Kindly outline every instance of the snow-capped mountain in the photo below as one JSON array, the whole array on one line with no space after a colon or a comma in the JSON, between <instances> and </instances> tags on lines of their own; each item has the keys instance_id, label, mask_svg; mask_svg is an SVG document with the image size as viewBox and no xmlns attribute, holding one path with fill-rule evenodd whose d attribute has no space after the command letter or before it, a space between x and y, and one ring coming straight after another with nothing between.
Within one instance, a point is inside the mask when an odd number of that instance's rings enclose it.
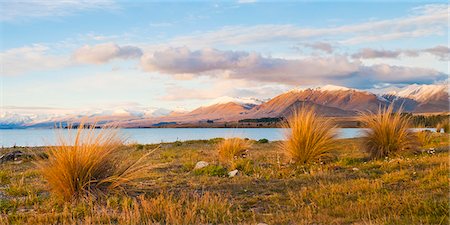
<instances>
[{"instance_id":1,"label":"snow-capped mountain","mask_svg":"<svg viewBox=\"0 0 450 225\"><path fill-rule=\"evenodd\" d=\"M38 108L34 107L27 108L23 107L2 107L0 117L0 128L12 128L34 126L34 127L45 126L50 126L51 127L61 122L77 122L88 119L99 123L103 121L124 120L128 119L147 118L166 116L174 111L162 108L137 106L115 106L117 107L103 108L75 109Z\"/></svg>"},{"instance_id":2,"label":"snow-capped mountain","mask_svg":"<svg viewBox=\"0 0 450 225\"><path fill-rule=\"evenodd\" d=\"M382 95L384 98L389 100L390 102L398 107L403 107L404 110L414 112L447 112L450 110L449 101L449 95L448 88L447 84L442 84L422 85L414 84L399 89L394 91L389 91Z\"/></svg>"},{"instance_id":3,"label":"snow-capped mountain","mask_svg":"<svg viewBox=\"0 0 450 225\"><path fill-rule=\"evenodd\" d=\"M370 91L330 85L306 88L296 88L281 94L267 101L263 101L253 98L242 98L225 96L213 100L208 104L189 111L179 108L174 110L136 105L128 105L109 107L102 107L79 110L72 109L28 108L3 107L0 116L0 128L7 128L37 126L51 126L59 122L77 122L87 117L91 121L99 123L111 123L118 122L127 127L145 127L162 122L179 122L186 123L210 121L236 121L242 119L272 117L282 117L299 107L308 106L314 106L319 113L328 116L353 116L362 111L376 111L381 107L393 105L396 110L402 107L404 111L413 112L450 112L448 88L446 84L420 85L415 84L400 88L391 88L387 91L377 90L376 94Z\"/></svg>"},{"instance_id":4,"label":"snow-capped mountain","mask_svg":"<svg viewBox=\"0 0 450 225\"><path fill-rule=\"evenodd\" d=\"M254 98L244 98L236 97L222 96L211 101L209 104L205 105L206 106L210 106L220 104L224 104L232 102L243 106L250 107L257 105L262 104L264 101Z\"/></svg>"},{"instance_id":5,"label":"snow-capped mountain","mask_svg":"<svg viewBox=\"0 0 450 225\"><path fill-rule=\"evenodd\" d=\"M292 89L290 92L302 92L306 90L311 90L323 92L330 91L328 92L341 91L355 90L357 89L353 89L341 86L333 85L325 85L323 86L319 86L307 88L304 88L300 87Z\"/></svg>"},{"instance_id":6,"label":"snow-capped mountain","mask_svg":"<svg viewBox=\"0 0 450 225\"><path fill-rule=\"evenodd\" d=\"M304 106L314 106L322 115L337 116L345 116L356 115L357 111L373 110L373 111L378 109L379 105L385 105L386 101L381 101L376 95L365 91L332 85L327 85L323 86L306 88L297 88L293 89L273 98L269 101L254 108L249 114L256 118L269 117L281 117L291 112L296 108Z\"/></svg>"},{"instance_id":7,"label":"snow-capped mountain","mask_svg":"<svg viewBox=\"0 0 450 225\"><path fill-rule=\"evenodd\" d=\"M396 91L392 91L385 94L390 95L392 95L404 98L407 98L412 99L418 101L424 101L428 100L441 93L446 92L448 93L448 86L445 84L439 84L423 85L413 84L400 89Z\"/></svg>"}]
</instances>

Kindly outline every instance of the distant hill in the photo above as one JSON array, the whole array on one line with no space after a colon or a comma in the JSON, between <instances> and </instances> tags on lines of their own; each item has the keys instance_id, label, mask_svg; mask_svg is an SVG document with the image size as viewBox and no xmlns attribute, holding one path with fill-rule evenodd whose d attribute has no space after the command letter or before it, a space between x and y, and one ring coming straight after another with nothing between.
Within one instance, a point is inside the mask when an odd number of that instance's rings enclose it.
<instances>
[{"instance_id":1,"label":"distant hill","mask_svg":"<svg viewBox=\"0 0 450 225\"><path fill-rule=\"evenodd\" d=\"M402 107L404 111L416 113L450 112L448 88L446 84L437 84L435 85L411 85L392 91L388 91L375 94L367 91L332 85L326 85L321 87L302 89L294 89L281 94L265 102L257 99L223 97L216 99L209 104L190 111L175 111L154 108L146 109L140 109L120 108L108 111L97 111L84 115L80 113L73 115L66 114L62 115L37 115L31 114L23 115L6 112L0 116L0 128L47 127L52 127L56 124L62 122L76 123L87 116L89 123L94 121L100 124L115 124L122 127L148 127L182 123L187 124L195 124L199 126L205 123L219 123L230 122L248 119L269 118L278 118L287 116L294 110L303 107L314 107L318 113L325 116L340 117L354 116L363 111L376 111L381 107L393 105L396 110Z\"/></svg>"}]
</instances>

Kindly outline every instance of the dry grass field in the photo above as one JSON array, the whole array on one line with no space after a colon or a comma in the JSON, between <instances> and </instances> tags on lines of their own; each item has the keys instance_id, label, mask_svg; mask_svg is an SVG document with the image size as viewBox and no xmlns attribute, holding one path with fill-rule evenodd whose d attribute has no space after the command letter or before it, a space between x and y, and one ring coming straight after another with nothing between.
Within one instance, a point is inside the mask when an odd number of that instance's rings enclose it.
<instances>
[{"instance_id":1,"label":"dry grass field","mask_svg":"<svg viewBox=\"0 0 450 225\"><path fill-rule=\"evenodd\" d=\"M448 135L434 133L425 145L415 150L406 151L391 158L370 159L368 154L361 150L361 139L338 140L332 151L334 157L324 162L301 165L288 163L277 142L261 143L253 141L244 158L237 158L232 165L240 172L234 177L228 177L229 167L220 163L216 147L221 139L167 143L162 144L148 159L153 164L146 177L139 180L137 185L125 193L117 192L107 193L103 196L74 201L66 201L51 192L47 182L38 171L35 157L0 164L0 223L5 224L226 224L352 224L449 224L449 170ZM129 153L129 157L138 158L155 149L157 145L136 145L123 146ZM17 150L36 155L45 155L46 149L36 148L1 149L1 154ZM194 170L197 161L206 161L210 166Z\"/></svg>"}]
</instances>

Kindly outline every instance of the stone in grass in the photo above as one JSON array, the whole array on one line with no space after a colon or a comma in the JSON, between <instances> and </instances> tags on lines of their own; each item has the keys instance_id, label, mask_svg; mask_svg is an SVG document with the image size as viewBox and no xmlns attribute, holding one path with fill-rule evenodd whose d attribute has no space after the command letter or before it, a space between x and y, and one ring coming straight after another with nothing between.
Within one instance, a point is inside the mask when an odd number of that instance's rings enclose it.
<instances>
[{"instance_id":1,"label":"stone in grass","mask_svg":"<svg viewBox=\"0 0 450 225\"><path fill-rule=\"evenodd\" d=\"M194 170L199 169L201 169L208 166L209 164L209 163L204 161L201 161L197 162L194 168Z\"/></svg>"},{"instance_id":2,"label":"stone in grass","mask_svg":"<svg viewBox=\"0 0 450 225\"><path fill-rule=\"evenodd\" d=\"M237 175L238 174L238 170L236 169L237 170L230 171L228 174L229 177L233 177Z\"/></svg>"},{"instance_id":3,"label":"stone in grass","mask_svg":"<svg viewBox=\"0 0 450 225\"><path fill-rule=\"evenodd\" d=\"M14 152L7 153L1 156L0 157L0 163L8 162L9 161L13 161L17 160L25 155L23 152L19 151L12 151Z\"/></svg>"}]
</instances>

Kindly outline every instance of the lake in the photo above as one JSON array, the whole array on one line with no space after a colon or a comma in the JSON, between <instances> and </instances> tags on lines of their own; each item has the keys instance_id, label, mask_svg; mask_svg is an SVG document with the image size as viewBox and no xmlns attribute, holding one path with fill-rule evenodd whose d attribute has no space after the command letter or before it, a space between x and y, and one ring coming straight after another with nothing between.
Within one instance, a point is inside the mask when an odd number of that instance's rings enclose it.
<instances>
[{"instance_id":1,"label":"lake","mask_svg":"<svg viewBox=\"0 0 450 225\"><path fill-rule=\"evenodd\" d=\"M120 133L126 138L128 143L151 144L166 142L193 140L205 140L220 137L224 138L235 137L248 138L256 140L265 138L271 141L283 140L283 133L287 130L280 128L138 128L134 129L121 129ZM67 135L69 130L49 129L0 129L0 146L4 147L21 146L41 146L54 145L59 134ZM360 137L364 129L360 128L337 128L337 134L339 138L349 138ZM428 130L435 131L435 129L426 129ZM414 130L424 130L418 128Z\"/></svg>"}]
</instances>

